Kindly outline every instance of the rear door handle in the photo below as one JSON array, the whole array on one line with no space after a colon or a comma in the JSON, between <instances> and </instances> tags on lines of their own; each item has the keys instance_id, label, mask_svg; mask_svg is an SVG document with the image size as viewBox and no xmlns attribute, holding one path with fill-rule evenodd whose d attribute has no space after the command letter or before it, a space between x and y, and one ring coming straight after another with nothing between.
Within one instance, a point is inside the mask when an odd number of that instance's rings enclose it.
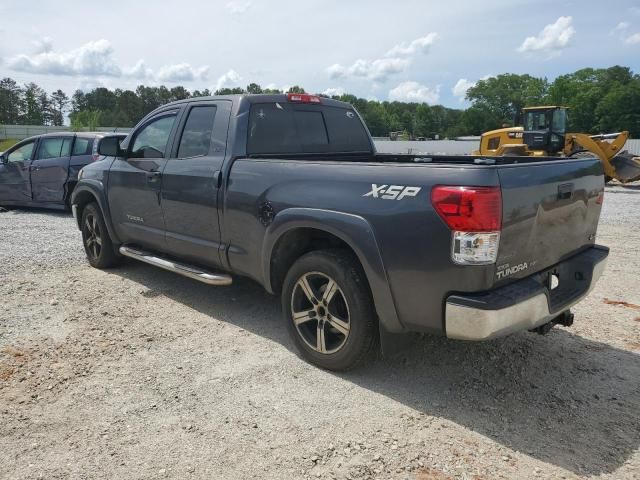
<instances>
[{"instance_id":1,"label":"rear door handle","mask_svg":"<svg viewBox=\"0 0 640 480\"><path fill-rule=\"evenodd\" d=\"M160 177L161 176L161 172L157 171L149 171L151 172L147 172L146 176L150 181L154 181Z\"/></svg>"}]
</instances>

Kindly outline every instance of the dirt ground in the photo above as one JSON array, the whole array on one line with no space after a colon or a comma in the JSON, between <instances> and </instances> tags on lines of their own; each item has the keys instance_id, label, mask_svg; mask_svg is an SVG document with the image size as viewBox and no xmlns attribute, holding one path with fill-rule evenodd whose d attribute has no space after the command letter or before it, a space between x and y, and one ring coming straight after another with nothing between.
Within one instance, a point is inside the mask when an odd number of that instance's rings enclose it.
<instances>
[{"instance_id":1,"label":"dirt ground","mask_svg":"<svg viewBox=\"0 0 640 480\"><path fill-rule=\"evenodd\" d=\"M404 353L346 374L334 374L312 367L296 356L281 317L279 302L250 281L237 279L233 286L215 288L132 261L112 271L92 270L84 260L79 235L69 214L17 209L0 215L0 479L167 478L194 479L377 478L441 479L548 478L640 478L640 187L608 187L598 241L612 248L608 266L597 288L575 309L576 321L572 328L556 328L546 336L524 333L485 343L466 343L417 336Z\"/></svg>"}]
</instances>

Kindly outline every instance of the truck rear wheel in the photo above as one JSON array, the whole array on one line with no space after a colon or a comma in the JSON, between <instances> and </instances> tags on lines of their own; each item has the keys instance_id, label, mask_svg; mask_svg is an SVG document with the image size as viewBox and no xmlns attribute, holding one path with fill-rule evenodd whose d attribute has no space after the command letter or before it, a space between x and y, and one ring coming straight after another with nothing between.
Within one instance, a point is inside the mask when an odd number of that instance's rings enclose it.
<instances>
[{"instance_id":1,"label":"truck rear wheel","mask_svg":"<svg viewBox=\"0 0 640 480\"><path fill-rule=\"evenodd\" d=\"M359 263L352 253L342 250L322 250L308 253L296 261L286 276L282 293L282 305L289 331L296 346L304 358L315 365L329 370L340 371L351 369L362 363L371 353L376 341L376 316L374 311L372 298L366 278Z\"/></svg>"},{"instance_id":2,"label":"truck rear wheel","mask_svg":"<svg viewBox=\"0 0 640 480\"><path fill-rule=\"evenodd\" d=\"M83 243L86 255L89 262L93 267L101 269L112 267L117 264L119 260L114 251L112 243L99 207L96 203L90 203L83 208L82 217L81 228Z\"/></svg>"}]
</instances>

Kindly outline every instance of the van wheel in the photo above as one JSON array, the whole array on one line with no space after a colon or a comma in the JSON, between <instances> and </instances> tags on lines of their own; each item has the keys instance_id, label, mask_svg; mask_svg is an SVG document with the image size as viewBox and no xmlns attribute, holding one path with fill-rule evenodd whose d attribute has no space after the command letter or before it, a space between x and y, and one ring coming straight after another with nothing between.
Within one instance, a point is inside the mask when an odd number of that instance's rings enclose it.
<instances>
[{"instance_id":1,"label":"van wheel","mask_svg":"<svg viewBox=\"0 0 640 480\"><path fill-rule=\"evenodd\" d=\"M100 210L96 203L90 203L83 209L81 227L83 243L86 255L89 262L93 267L101 269L112 267L118 263L118 258L113 250L113 246Z\"/></svg>"},{"instance_id":2,"label":"van wheel","mask_svg":"<svg viewBox=\"0 0 640 480\"><path fill-rule=\"evenodd\" d=\"M282 305L289 331L296 346L304 358L315 365L329 370L342 371L356 367L369 357L377 340L377 322L370 290L362 268L354 255L344 250L322 250L306 254L296 261L286 276L282 293Z\"/></svg>"}]
</instances>

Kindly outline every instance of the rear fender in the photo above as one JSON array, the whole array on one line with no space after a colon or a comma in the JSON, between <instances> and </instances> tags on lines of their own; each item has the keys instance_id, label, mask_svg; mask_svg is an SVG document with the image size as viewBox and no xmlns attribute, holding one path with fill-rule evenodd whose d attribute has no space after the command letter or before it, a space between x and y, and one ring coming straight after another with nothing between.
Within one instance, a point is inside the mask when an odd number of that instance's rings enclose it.
<instances>
[{"instance_id":1,"label":"rear fender","mask_svg":"<svg viewBox=\"0 0 640 480\"><path fill-rule=\"evenodd\" d=\"M265 288L271 293L275 293L271 283L271 259L274 248L281 237L289 231L299 228L311 228L327 232L339 238L352 248L362 265L371 289L377 313L381 324L387 331L400 333L405 330L398 317L388 280L374 233L369 223L362 217L351 214L328 210L305 208L291 208L279 212L267 229L262 250L262 272Z\"/></svg>"}]
</instances>

